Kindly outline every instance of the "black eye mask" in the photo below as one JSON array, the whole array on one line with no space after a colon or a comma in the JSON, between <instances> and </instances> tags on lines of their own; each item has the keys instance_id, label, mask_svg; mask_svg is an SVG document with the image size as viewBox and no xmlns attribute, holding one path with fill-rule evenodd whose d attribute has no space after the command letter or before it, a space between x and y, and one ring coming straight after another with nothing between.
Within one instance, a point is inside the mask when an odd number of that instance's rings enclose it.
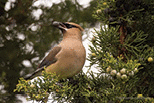
<instances>
[{"instance_id":1,"label":"black eye mask","mask_svg":"<svg viewBox=\"0 0 154 103\"><path fill-rule=\"evenodd\" d=\"M78 28L74 25L72 25L67 23L63 23L68 29L71 28Z\"/></svg>"}]
</instances>

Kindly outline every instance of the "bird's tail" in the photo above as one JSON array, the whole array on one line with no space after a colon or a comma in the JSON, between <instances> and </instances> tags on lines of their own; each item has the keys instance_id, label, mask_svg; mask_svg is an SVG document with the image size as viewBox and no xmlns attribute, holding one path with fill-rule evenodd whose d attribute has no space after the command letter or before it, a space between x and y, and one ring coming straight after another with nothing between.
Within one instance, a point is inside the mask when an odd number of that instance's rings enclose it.
<instances>
[{"instance_id":1,"label":"bird's tail","mask_svg":"<svg viewBox=\"0 0 154 103\"><path fill-rule=\"evenodd\" d=\"M28 74L23 78L26 80L33 79L33 78L41 75L43 70L44 70L44 67L40 67L42 68L38 68L35 72Z\"/></svg>"}]
</instances>

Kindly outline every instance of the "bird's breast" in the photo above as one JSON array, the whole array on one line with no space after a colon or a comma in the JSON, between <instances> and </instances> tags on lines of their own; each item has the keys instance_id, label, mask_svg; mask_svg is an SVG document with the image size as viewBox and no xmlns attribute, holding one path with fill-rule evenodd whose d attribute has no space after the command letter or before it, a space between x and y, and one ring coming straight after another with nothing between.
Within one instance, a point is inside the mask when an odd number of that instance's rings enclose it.
<instances>
[{"instance_id":1,"label":"bird's breast","mask_svg":"<svg viewBox=\"0 0 154 103\"><path fill-rule=\"evenodd\" d=\"M80 71L81 71L83 66L85 62L86 54L85 49L82 43L83 42L77 41L68 41L66 42L66 41L61 44L60 45L62 48L63 49L59 52L62 52L58 54L57 57L60 63L63 61L66 61L62 63L64 64L59 64L63 67L66 67L63 69L67 70L69 70L67 71L72 73L70 74L76 74Z\"/></svg>"}]
</instances>

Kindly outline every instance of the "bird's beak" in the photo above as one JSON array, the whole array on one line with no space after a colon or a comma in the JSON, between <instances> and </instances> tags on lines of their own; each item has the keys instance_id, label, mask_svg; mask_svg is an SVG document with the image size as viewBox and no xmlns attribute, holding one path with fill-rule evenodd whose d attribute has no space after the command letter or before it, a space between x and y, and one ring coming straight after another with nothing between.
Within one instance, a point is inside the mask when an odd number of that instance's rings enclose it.
<instances>
[{"instance_id":1,"label":"bird's beak","mask_svg":"<svg viewBox=\"0 0 154 103\"><path fill-rule=\"evenodd\" d=\"M58 27L61 31L62 29L62 31L67 29L65 25L64 24L60 22L54 21L53 24L53 26Z\"/></svg>"}]
</instances>

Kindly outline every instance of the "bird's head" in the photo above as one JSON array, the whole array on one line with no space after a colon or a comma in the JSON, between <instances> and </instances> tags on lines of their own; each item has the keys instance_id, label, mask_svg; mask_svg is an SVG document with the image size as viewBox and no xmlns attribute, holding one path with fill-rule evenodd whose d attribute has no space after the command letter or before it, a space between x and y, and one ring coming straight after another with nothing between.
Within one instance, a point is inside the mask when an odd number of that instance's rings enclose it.
<instances>
[{"instance_id":1,"label":"bird's head","mask_svg":"<svg viewBox=\"0 0 154 103\"><path fill-rule=\"evenodd\" d=\"M70 37L74 37L80 39L81 39L81 33L84 29L79 25L75 23L69 22L60 22L54 21L53 24L53 26L57 27L62 31L64 38L67 37L67 38Z\"/></svg>"}]
</instances>

